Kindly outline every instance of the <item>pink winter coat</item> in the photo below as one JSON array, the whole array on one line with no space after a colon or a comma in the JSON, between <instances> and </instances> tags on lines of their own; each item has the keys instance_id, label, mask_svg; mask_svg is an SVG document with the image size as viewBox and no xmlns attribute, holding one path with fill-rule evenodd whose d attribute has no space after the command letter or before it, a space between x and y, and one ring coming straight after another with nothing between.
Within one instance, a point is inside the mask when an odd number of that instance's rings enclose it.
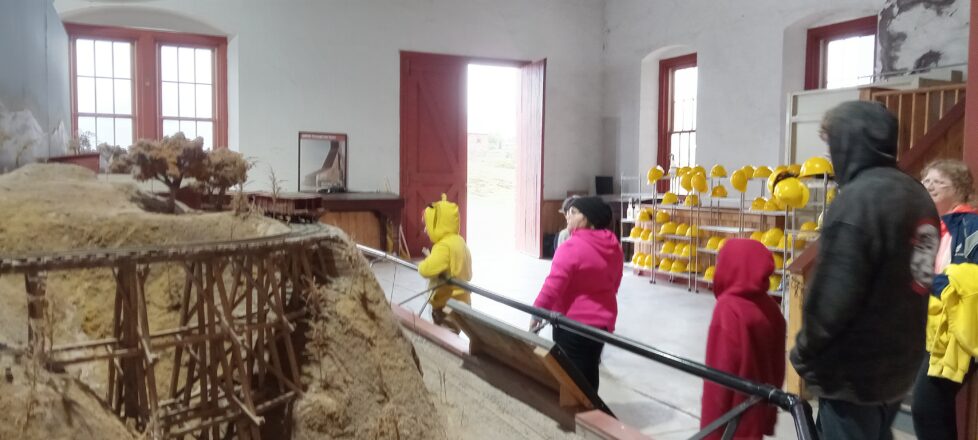
<instances>
[{"instance_id":1,"label":"pink winter coat","mask_svg":"<svg viewBox=\"0 0 978 440\"><path fill-rule=\"evenodd\" d=\"M558 312L578 322L613 332L617 315L617 293L623 274L623 255L621 247L613 232L606 230L578 229L573 232L570 238L558 248L552 262L551 270L533 306Z\"/></svg>"}]
</instances>

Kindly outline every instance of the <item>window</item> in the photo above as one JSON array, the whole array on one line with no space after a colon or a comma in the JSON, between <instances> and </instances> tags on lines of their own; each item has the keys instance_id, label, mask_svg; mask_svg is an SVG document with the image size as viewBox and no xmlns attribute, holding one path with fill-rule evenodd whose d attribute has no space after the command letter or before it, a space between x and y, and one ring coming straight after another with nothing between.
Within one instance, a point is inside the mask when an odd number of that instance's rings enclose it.
<instances>
[{"instance_id":1,"label":"window","mask_svg":"<svg viewBox=\"0 0 978 440\"><path fill-rule=\"evenodd\" d=\"M70 39L73 120L77 135L87 135L94 146L103 142L127 147L140 138L157 139L181 131L189 137L203 137L205 148L224 147L227 143L226 38L220 37L161 32L65 23Z\"/></svg>"},{"instance_id":2,"label":"window","mask_svg":"<svg viewBox=\"0 0 978 440\"><path fill-rule=\"evenodd\" d=\"M658 163L665 168L696 165L697 68L696 63L696 53L681 57L661 60L659 73L660 77L659 98L659 136ZM664 182L660 187L662 191L666 190Z\"/></svg>"},{"instance_id":3,"label":"window","mask_svg":"<svg viewBox=\"0 0 978 440\"><path fill-rule=\"evenodd\" d=\"M854 86L871 83L874 75L877 22L877 16L871 16L845 22L809 29L806 56L806 71L805 86L806 90L825 88L829 89Z\"/></svg>"}]
</instances>

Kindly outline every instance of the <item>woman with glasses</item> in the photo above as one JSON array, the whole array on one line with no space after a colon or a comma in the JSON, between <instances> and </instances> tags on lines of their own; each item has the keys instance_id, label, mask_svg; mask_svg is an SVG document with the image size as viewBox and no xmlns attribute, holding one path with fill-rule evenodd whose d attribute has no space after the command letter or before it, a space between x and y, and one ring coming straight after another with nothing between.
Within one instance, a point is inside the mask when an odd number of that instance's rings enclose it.
<instances>
[{"instance_id":1,"label":"woman with glasses","mask_svg":"<svg viewBox=\"0 0 978 440\"><path fill-rule=\"evenodd\" d=\"M978 230L978 212L968 202L974 192L974 180L966 164L958 160L941 159L931 163L924 169L922 183L930 195L941 217L941 238L935 263L935 276L928 316L927 349L930 354L923 363L913 389L912 415L917 438L923 440L940 439L957 440L956 396L976 367L969 356L955 358L947 355L955 349L945 342L956 337L947 330L947 323L958 319L960 313L973 313L967 309L969 291L949 293L948 286L961 284L969 278L969 272L952 269L962 263L975 263L974 245L966 239ZM960 265L964 268L972 265Z\"/></svg>"}]
</instances>

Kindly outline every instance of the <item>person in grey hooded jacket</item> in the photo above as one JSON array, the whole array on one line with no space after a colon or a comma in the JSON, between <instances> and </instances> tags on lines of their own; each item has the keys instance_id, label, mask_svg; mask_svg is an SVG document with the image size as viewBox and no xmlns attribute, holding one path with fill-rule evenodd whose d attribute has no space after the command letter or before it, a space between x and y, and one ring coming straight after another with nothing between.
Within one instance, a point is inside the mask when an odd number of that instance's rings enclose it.
<instances>
[{"instance_id":1,"label":"person in grey hooded jacket","mask_svg":"<svg viewBox=\"0 0 978 440\"><path fill-rule=\"evenodd\" d=\"M892 439L890 428L900 403L912 385L924 353L927 300L939 238L939 222L936 208L922 184L896 167L898 123L893 115L877 102L850 101L829 110L823 121L823 137L827 142L840 191L824 219L814 274L807 289L802 326L789 359L819 402L817 428L822 439Z\"/></svg>"}]
</instances>

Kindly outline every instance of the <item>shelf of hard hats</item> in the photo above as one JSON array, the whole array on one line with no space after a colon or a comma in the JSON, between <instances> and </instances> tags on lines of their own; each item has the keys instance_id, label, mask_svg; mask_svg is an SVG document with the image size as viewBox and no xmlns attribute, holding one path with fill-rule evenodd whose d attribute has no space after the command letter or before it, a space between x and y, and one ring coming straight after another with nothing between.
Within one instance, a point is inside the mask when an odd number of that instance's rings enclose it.
<instances>
[{"instance_id":1,"label":"shelf of hard hats","mask_svg":"<svg viewBox=\"0 0 978 440\"><path fill-rule=\"evenodd\" d=\"M748 233L756 231L758 229L750 228L744 228L742 229L735 226L718 226L704 225L702 226L698 226L699 232L715 232L719 233L732 234L744 232Z\"/></svg>"},{"instance_id":2,"label":"shelf of hard hats","mask_svg":"<svg viewBox=\"0 0 978 440\"><path fill-rule=\"evenodd\" d=\"M659 253L657 255L663 258L666 258L674 260L688 260L692 258L689 256L683 256L675 254Z\"/></svg>"},{"instance_id":3,"label":"shelf of hard hats","mask_svg":"<svg viewBox=\"0 0 978 440\"><path fill-rule=\"evenodd\" d=\"M658 269L654 269L650 271L656 275L669 277L676 278L689 279L693 277L698 274L686 272L681 272L663 271Z\"/></svg>"},{"instance_id":4,"label":"shelf of hard hats","mask_svg":"<svg viewBox=\"0 0 978 440\"><path fill-rule=\"evenodd\" d=\"M706 254L717 255L719 251L702 247L696 250L700 253Z\"/></svg>"},{"instance_id":5,"label":"shelf of hard hats","mask_svg":"<svg viewBox=\"0 0 978 440\"><path fill-rule=\"evenodd\" d=\"M661 237L667 240L678 240L689 241L694 237L689 237L684 235L662 234L656 236Z\"/></svg>"}]
</instances>

